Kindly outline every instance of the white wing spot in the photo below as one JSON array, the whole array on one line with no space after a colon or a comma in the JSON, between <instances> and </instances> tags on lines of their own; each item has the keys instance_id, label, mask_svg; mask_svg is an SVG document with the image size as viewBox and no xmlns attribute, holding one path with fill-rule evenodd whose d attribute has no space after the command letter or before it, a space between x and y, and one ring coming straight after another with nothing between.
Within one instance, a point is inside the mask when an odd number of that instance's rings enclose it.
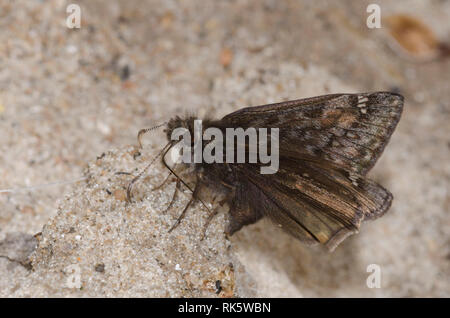
<instances>
[{"instance_id":1,"label":"white wing spot","mask_svg":"<svg viewBox=\"0 0 450 318\"><path fill-rule=\"evenodd\" d=\"M368 102L368 98L365 96L358 96L358 107L365 107L367 102Z\"/></svg>"},{"instance_id":2,"label":"white wing spot","mask_svg":"<svg viewBox=\"0 0 450 318\"><path fill-rule=\"evenodd\" d=\"M358 186L358 181L357 183L358 177L355 175L351 174L350 173L349 178L354 186Z\"/></svg>"}]
</instances>

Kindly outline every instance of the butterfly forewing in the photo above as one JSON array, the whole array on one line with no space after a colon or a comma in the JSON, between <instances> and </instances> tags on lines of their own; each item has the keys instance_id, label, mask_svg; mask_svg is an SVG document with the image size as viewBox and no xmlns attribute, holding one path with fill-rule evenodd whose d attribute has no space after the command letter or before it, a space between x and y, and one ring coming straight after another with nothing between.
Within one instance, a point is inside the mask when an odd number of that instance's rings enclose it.
<instances>
[{"instance_id":1,"label":"butterfly forewing","mask_svg":"<svg viewBox=\"0 0 450 318\"><path fill-rule=\"evenodd\" d=\"M280 152L287 149L291 152L296 152L298 156L311 156L343 167L350 171L363 175L372 167L381 154L400 118L403 104L403 96L387 92L376 92L378 93L354 94L334 94L268 105L245 108L225 116L222 120L223 126L244 128L253 127L272 127L280 129Z\"/></svg>"}]
</instances>

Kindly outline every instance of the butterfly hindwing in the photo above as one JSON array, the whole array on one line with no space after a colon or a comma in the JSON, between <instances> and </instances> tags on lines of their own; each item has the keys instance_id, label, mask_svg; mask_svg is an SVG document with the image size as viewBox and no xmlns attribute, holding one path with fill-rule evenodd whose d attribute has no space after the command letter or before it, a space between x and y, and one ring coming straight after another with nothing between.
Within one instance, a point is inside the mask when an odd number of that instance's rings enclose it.
<instances>
[{"instance_id":1,"label":"butterfly hindwing","mask_svg":"<svg viewBox=\"0 0 450 318\"><path fill-rule=\"evenodd\" d=\"M276 224L295 237L307 243L320 243L326 245L331 251L347 236L358 232L360 224L362 220L383 214L390 206L392 199L392 195L382 187L362 176L350 178L345 170L333 169L326 169L311 162L301 162L289 159L280 163L280 169L277 173L277 177L259 174L256 168L250 168L236 167L241 175L240 179L247 180L255 188L251 190L252 195L247 197L248 206L268 217Z\"/></svg>"}]
</instances>

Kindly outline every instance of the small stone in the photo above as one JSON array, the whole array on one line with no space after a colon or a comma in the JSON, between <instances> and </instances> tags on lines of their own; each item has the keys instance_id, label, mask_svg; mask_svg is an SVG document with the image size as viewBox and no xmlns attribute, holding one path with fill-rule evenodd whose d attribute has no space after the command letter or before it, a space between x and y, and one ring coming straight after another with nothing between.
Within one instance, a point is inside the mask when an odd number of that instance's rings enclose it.
<instances>
[{"instance_id":1,"label":"small stone","mask_svg":"<svg viewBox=\"0 0 450 318\"><path fill-rule=\"evenodd\" d=\"M233 57L233 52L228 48L224 48L221 53L220 56L220 62L224 68L229 67L232 61Z\"/></svg>"},{"instance_id":2,"label":"small stone","mask_svg":"<svg viewBox=\"0 0 450 318\"><path fill-rule=\"evenodd\" d=\"M105 269L105 265L103 263L99 263L95 265L95 271L98 272L103 273Z\"/></svg>"}]
</instances>

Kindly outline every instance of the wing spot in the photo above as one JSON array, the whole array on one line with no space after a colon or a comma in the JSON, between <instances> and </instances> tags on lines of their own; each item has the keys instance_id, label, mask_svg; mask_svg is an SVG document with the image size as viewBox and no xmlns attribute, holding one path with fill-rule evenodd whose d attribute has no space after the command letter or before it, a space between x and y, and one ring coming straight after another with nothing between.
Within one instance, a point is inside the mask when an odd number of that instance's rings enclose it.
<instances>
[{"instance_id":1,"label":"wing spot","mask_svg":"<svg viewBox=\"0 0 450 318\"><path fill-rule=\"evenodd\" d=\"M349 174L349 178L352 183L354 186L358 186L358 176L357 176L353 174Z\"/></svg>"},{"instance_id":2,"label":"wing spot","mask_svg":"<svg viewBox=\"0 0 450 318\"><path fill-rule=\"evenodd\" d=\"M368 98L365 96L358 96L358 107L365 107L367 102L368 102Z\"/></svg>"}]
</instances>

